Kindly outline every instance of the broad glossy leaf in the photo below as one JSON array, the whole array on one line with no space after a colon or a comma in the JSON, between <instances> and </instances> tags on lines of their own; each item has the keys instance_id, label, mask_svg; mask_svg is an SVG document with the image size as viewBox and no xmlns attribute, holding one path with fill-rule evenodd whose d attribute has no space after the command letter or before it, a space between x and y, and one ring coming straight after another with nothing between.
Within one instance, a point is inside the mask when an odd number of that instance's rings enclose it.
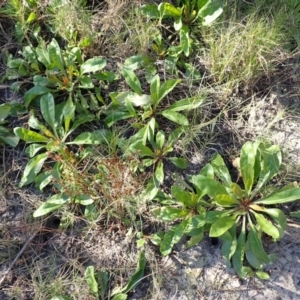
<instances>
[{"instance_id":1,"label":"broad glossy leaf","mask_svg":"<svg viewBox=\"0 0 300 300\"><path fill-rule=\"evenodd\" d=\"M196 186L199 192L199 194L207 194L212 197L214 197L219 194L226 194L227 192L224 186L217 181L213 179L206 177L202 175L201 175L192 176L192 177L190 181L191 182Z\"/></svg>"},{"instance_id":2,"label":"broad glossy leaf","mask_svg":"<svg viewBox=\"0 0 300 300\"><path fill-rule=\"evenodd\" d=\"M142 157L145 156L150 156L155 157L155 153L148 147L142 144L142 141L138 141L131 145L130 146L130 150L136 153Z\"/></svg>"},{"instance_id":3,"label":"broad glossy leaf","mask_svg":"<svg viewBox=\"0 0 300 300\"><path fill-rule=\"evenodd\" d=\"M272 196L267 196L259 200L254 201L254 203L259 204L271 205L276 204L285 203L293 201L298 200L300 199L300 188L293 188L286 190L284 188L280 190L279 190L271 195Z\"/></svg>"},{"instance_id":4,"label":"broad glossy leaf","mask_svg":"<svg viewBox=\"0 0 300 300\"><path fill-rule=\"evenodd\" d=\"M162 221L167 222L173 221L177 219L182 219L188 216L191 212L191 210L189 209L185 209L172 207L166 206L167 207L157 208L153 210L152 209L152 213L155 217L156 218Z\"/></svg>"},{"instance_id":5,"label":"broad glossy leaf","mask_svg":"<svg viewBox=\"0 0 300 300\"><path fill-rule=\"evenodd\" d=\"M51 63L50 56L48 51L43 45L39 45L35 50L37 54L37 59L47 68L45 69L50 69Z\"/></svg>"},{"instance_id":6,"label":"broad glossy leaf","mask_svg":"<svg viewBox=\"0 0 300 300\"><path fill-rule=\"evenodd\" d=\"M126 112L119 111L115 111L113 112L108 114L104 121L108 127L110 127L117 122L121 120L124 120L132 117L131 113L126 111Z\"/></svg>"},{"instance_id":7,"label":"broad glossy leaf","mask_svg":"<svg viewBox=\"0 0 300 300\"><path fill-rule=\"evenodd\" d=\"M222 206L223 207L229 207L238 205L240 202L236 199L227 194L218 194L214 199L218 205Z\"/></svg>"},{"instance_id":8,"label":"broad glossy leaf","mask_svg":"<svg viewBox=\"0 0 300 300\"><path fill-rule=\"evenodd\" d=\"M227 231L221 236L220 237L223 241L221 249L221 252L223 256L227 261L228 264L230 264L230 261L232 257L236 250L237 244L237 239L236 234L237 236L236 229L237 228L236 223L234 226Z\"/></svg>"},{"instance_id":9,"label":"broad glossy leaf","mask_svg":"<svg viewBox=\"0 0 300 300\"><path fill-rule=\"evenodd\" d=\"M251 226L248 234L248 238L249 246L251 250L257 259L265 264L271 263L270 262L270 260L264 249L261 239L261 238L258 233L254 226Z\"/></svg>"},{"instance_id":10,"label":"broad glossy leaf","mask_svg":"<svg viewBox=\"0 0 300 300\"><path fill-rule=\"evenodd\" d=\"M239 277L245 279L252 272L251 268L247 267L244 267L243 265L245 250L246 235L245 232L245 218L243 218L242 230L237 241L237 245L235 253L233 254L232 259L233 266Z\"/></svg>"},{"instance_id":11,"label":"broad glossy leaf","mask_svg":"<svg viewBox=\"0 0 300 300\"><path fill-rule=\"evenodd\" d=\"M185 229L187 225L189 222L189 220L186 220L181 223L172 227L165 235L163 240L160 246L160 251L163 256L165 256L171 253L173 247L176 243L180 241L180 240L183 236L185 232Z\"/></svg>"},{"instance_id":12,"label":"broad glossy leaf","mask_svg":"<svg viewBox=\"0 0 300 300\"><path fill-rule=\"evenodd\" d=\"M169 145L167 146L171 146L171 147L175 145L175 143L176 143L183 132L183 129L182 128L178 128L171 132L171 133L168 138L167 144Z\"/></svg>"},{"instance_id":13,"label":"broad glossy leaf","mask_svg":"<svg viewBox=\"0 0 300 300\"><path fill-rule=\"evenodd\" d=\"M47 47L51 62L51 69L55 69L58 68L61 72L65 72L65 67L64 62L59 44L57 42L55 39L52 39L52 40L48 46L49 47Z\"/></svg>"},{"instance_id":14,"label":"broad glossy leaf","mask_svg":"<svg viewBox=\"0 0 300 300\"><path fill-rule=\"evenodd\" d=\"M164 179L164 173L163 166L164 168L163 162L160 161L157 166L155 172L155 177L157 181L161 184L163 183Z\"/></svg>"},{"instance_id":15,"label":"broad glossy leaf","mask_svg":"<svg viewBox=\"0 0 300 300\"><path fill-rule=\"evenodd\" d=\"M162 16L165 17L181 17L182 13L182 10L178 8L177 8L171 4L166 2L163 2L158 5L158 9Z\"/></svg>"},{"instance_id":16,"label":"broad glossy leaf","mask_svg":"<svg viewBox=\"0 0 300 300\"><path fill-rule=\"evenodd\" d=\"M53 140L40 134L25 128L21 127L15 127L14 130L15 135L24 141L29 143L34 142L40 143L38 142L47 143Z\"/></svg>"},{"instance_id":17,"label":"broad glossy leaf","mask_svg":"<svg viewBox=\"0 0 300 300\"><path fill-rule=\"evenodd\" d=\"M128 85L132 88L133 91L140 95L142 94L142 91L141 84L138 78L135 74L130 68L126 67L122 67L121 72L121 73L123 76Z\"/></svg>"},{"instance_id":18,"label":"broad glossy leaf","mask_svg":"<svg viewBox=\"0 0 300 300\"><path fill-rule=\"evenodd\" d=\"M214 170L211 164L209 163L205 165L200 171L199 175L201 175L211 179L214 179Z\"/></svg>"},{"instance_id":19,"label":"broad glossy leaf","mask_svg":"<svg viewBox=\"0 0 300 300\"><path fill-rule=\"evenodd\" d=\"M44 144L35 144L35 143L30 145L26 148L25 153L31 158L36 155L37 152L46 147L46 145Z\"/></svg>"},{"instance_id":20,"label":"broad glossy leaf","mask_svg":"<svg viewBox=\"0 0 300 300\"><path fill-rule=\"evenodd\" d=\"M109 71L102 71L101 73L93 74L92 73L91 78L93 78L104 81L113 82L115 80L116 76L117 75L113 72Z\"/></svg>"},{"instance_id":21,"label":"broad glossy leaf","mask_svg":"<svg viewBox=\"0 0 300 300\"><path fill-rule=\"evenodd\" d=\"M175 166L181 169L186 169L188 165L188 160L184 158L172 157L168 157L167 159L172 162Z\"/></svg>"},{"instance_id":22,"label":"broad glossy leaf","mask_svg":"<svg viewBox=\"0 0 300 300\"><path fill-rule=\"evenodd\" d=\"M227 167L221 155L217 154L218 155L214 155L210 163L212 166L214 170L215 175L225 184L229 187L232 183L231 177Z\"/></svg>"},{"instance_id":23,"label":"broad glossy leaf","mask_svg":"<svg viewBox=\"0 0 300 300\"><path fill-rule=\"evenodd\" d=\"M48 123L54 132L55 133L56 133L55 114L55 107L54 98L52 94L51 93L47 93L42 96L40 102L41 112L45 121Z\"/></svg>"},{"instance_id":24,"label":"broad glossy leaf","mask_svg":"<svg viewBox=\"0 0 300 300\"><path fill-rule=\"evenodd\" d=\"M79 88L87 89L91 89L95 87L94 86L92 79L88 76L82 76L80 79L80 83Z\"/></svg>"},{"instance_id":25,"label":"broad glossy leaf","mask_svg":"<svg viewBox=\"0 0 300 300\"><path fill-rule=\"evenodd\" d=\"M248 195L250 195L254 182L255 164L256 160L256 156L258 145L257 143L246 142L243 146L241 150L240 161L240 169L245 187L246 191L247 191Z\"/></svg>"},{"instance_id":26,"label":"broad glossy leaf","mask_svg":"<svg viewBox=\"0 0 300 300\"><path fill-rule=\"evenodd\" d=\"M95 57L87 60L80 66L80 71L81 75L88 73L92 73L97 72L103 69L106 65L106 60L104 59Z\"/></svg>"},{"instance_id":27,"label":"broad glossy leaf","mask_svg":"<svg viewBox=\"0 0 300 300\"><path fill-rule=\"evenodd\" d=\"M80 196L76 196L74 199L74 203L78 203L85 206L88 205L92 204L94 201L95 200L91 199L89 195L78 195Z\"/></svg>"},{"instance_id":28,"label":"broad glossy leaf","mask_svg":"<svg viewBox=\"0 0 300 300\"><path fill-rule=\"evenodd\" d=\"M64 128L66 133L69 131L70 127L70 122L74 120L75 116L75 106L73 102L72 97L73 96L69 95L68 99L65 104L63 108L63 113L62 111L64 118Z\"/></svg>"},{"instance_id":29,"label":"broad glossy leaf","mask_svg":"<svg viewBox=\"0 0 300 300\"><path fill-rule=\"evenodd\" d=\"M237 184L233 182L232 182L230 186L230 187L232 191L237 197L237 198L242 199L244 197L244 193L240 186Z\"/></svg>"},{"instance_id":30,"label":"broad glossy leaf","mask_svg":"<svg viewBox=\"0 0 300 300\"><path fill-rule=\"evenodd\" d=\"M181 82L181 80L179 79L170 79L161 85L159 91L157 104L168 94L175 88L177 84Z\"/></svg>"},{"instance_id":31,"label":"broad glossy leaf","mask_svg":"<svg viewBox=\"0 0 300 300\"><path fill-rule=\"evenodd\" d=\"M180 38L180 44L182 48L182 50L186 57L188 57L190 53L191 47L191 40L189 36L189 27L187 25L183 25L180 30L179 32Z\"/></svg>"},{"instance_id":32,"label":"broad glossy leaf","mask_svg":"<svg viewBox=\"0 0 300 300\"><path fill-rule=\"evenodd\" d=\"M160 183L158 182L154 176L152 176L148 183L145 191L145 195L144 196L146 200L150 201L154 199L157 194L159 190Z\"/></svg>"},{"instance_id":33,"label":"broad glossy leaf","mask_svg":"<svg viewBox=\"0 0 300 300\"><path fill-rule=\"evenodd\" d=\"M52 170L48 171L45 171L39 174L35 179L35 188L39 190L39 191L43 191L43 190L47 185L51 183L54 177L52 175Z\"/></svg>"},{"instance_id":34,"label":"broad glossy leaf","mask_svg":"<svg viewBox=\"0 0 300 300\"><path fill-rule=\"evenodd\" d=\"M251 267L257 269L261 269L263 266L263 262L258 259L250 247L249 240L248 238L245 247L245 256L247 260Z\"/></svg>"},{"instance_id":35,"label":"broad glossy leaf","mask_svg":"<svg viewBox=\"0 0 300 300\"><path fill-rule=\"evenodd\" d=\"M171 188L171 192L174 198L184 205L185 206L191 208L195 208L197 205L197 196L193 193L184 191L181 187L177 185L173 185Z\"/></svg>"},{"instance_id":36,"label":"broad glossy leaf","mask_svg":"<svg viewBox=\"0 0 300 300\"><path fill-rule=\"evenodd\" d=\"M215 1L208 0L210 1L205 1L205 5L199 9L198 16L199 17L202 24L202 25L207 26L211 25L222 13L223 11L223 6L225 5L225 1L223 0L213 0Z\"/></svg>"},{"instance_id":37,"label":"broad glossy leaf","mask_svg":"<svg viewBox=\"0 0 300 300\"><path fill-rule=\"evenodd\" d=\"M27 108L32 101L34 99L38 96L51 92L51 90L43 86L34 86L29 90L25 92L24 97L24 101L26 108Z\"/></svg>"},{"instance_id":38,"label":"broad glossy leaf","mask_svg":"<svg viewBox=\"0 0 300 300\"><path fill-rule=\"evenodd\" d=\"M164 132L160 130L160 131L157 132L156 137L156 143L158 147L158 149L162 149L164 145L165 141L165 136Z\"/></svg>"},{"instance_id":39,"label":"broad glossy leaf","mask_svg":"<svg viewBox=\"0 0 300 300\"><path fill-rule=\"evenodd\" d=\"M124 103L127 110L132 117L138 117L138 115L130 100L127 98L126 98Z\"/></svg>"},{"instance_id":40,"label":"broad glossy leaf","mask_svg":"<svg viewBox=\"0 0 300 300\"><path fill-rule=\"evenodd\" d=\"M159 19L161 14L160 13L158 9L158 8L157 4L146 4L141 7L141 13L146 16L150 18Z\"/></svg>"},{"instance_id":41,"label":"broad glossy leaf","mask_svg":"<svg viewBox=\"0 0 300 300\"><path fill-rule=\"evenodd\" d=\"M264 144L260 144L259 151L260 149L261 154L260 156L261 162L260 166L261 168L258 181L255 190L252 197L253 198L262 187L273 177L278 173L281 165L282 160L281 153L279 146L275 145L266 148Z\"/></svg>"},{"instance_id":42,"label":"broad glossy leaf","mask_svg":"<svg viewBox=\"0 0 300 300\"><path fill-rule=\"evenodd\" d=\"M67 133L70 134L72 132L78 127L82 124L93 121L95 118L95 116L91 114L88 115L84 114L82 115L77 115L75 120L69 132Z\"/></svg>"},{"instance_id":43,"label":"broad glossy leaf","mask_svg":"<svg viewBox=\"0 0 300 300\"><path fill-rule=\"evenodd\" d=\"M261 229L264 232L275 239L276 240L280 238L280 232L276 226L272 224L273 223L266 218L262 214L253 212L255 216L255 218Z\"/></svg>"},{"instance_id":44,"label":"broad glossy leaf","mask_svg":"<svg viewBox=\"0 0 300 300\"><path fill-rule=\"evenodd\" d=\"M146 106L152 104L153 100L152 99L149 95L143 94L138 94L131 92L129 92L126 97L125 100L127 100L131 102L135 107L142 106L140 107Z\"/></svg>"},{"instance_id":45,"label":"broad glossy leaf","mask_svg":"<svg viewBox=\"0 0 300 300\"><path fill-rule=\"evenodd\" d=\"M210 237L218 237L225 233L228 230L234 225L236 220L236 216L235 215L233 216L228 216L222 217L212 224L211 228L209 233Z\"/></svg>"},{"instance_id":46,"label":"broad glossy leaf","mask_svg":"<svg viewBox=\"0 0 300 300\"><path fill-rule=\"evenodd\" d=\"M84 276L91 291L96 295L98 295L98 284L95 278L95 271L93 266L88 266L85 271Z\"/></svg>"},{"instance_id":47,"label":"broad glossy leaf","mask_svg":"<svg viewBox=\"0 0 300 300\"><path fill-rule=\"evenodd\" d=\"M47 153L42 153L30 159L25 168L23 172L21 180L19 184L19 187L32 183L35 180L36 176L40 171L45 161L48 157Z\"/></svg>"},{"instance_id":48,"label":"broad glossy leaf","mask_svg":"<svg viewBox=\"0 0 300 300\"><path fill-rule=\"evenodd\" d=\"M165 110L160 114L171 121L176 123L180 125L186 126L189 125L189 122L187 118L183 115L174 111L169 110Z\"/></svg>"},{"instance_id":49,"label":"broad glossy leaf","mask_svg":"<svg viewBox=\"0 0 300 300\"><path fill-rule=\"evenodd\" d=\"M111 139L111 132L108 130L102 129L91 132L85 132L77 136L73 141L66 143L67 144L73 144L80 145L87 144L91 144L95 145L107 142Z\"/></svg>"},{"instance_id":50,"label":"broad glossy leaf","mask_svg":"<svg viewBox=\"0 0 300 300\"><path fill-rule=\"evenodd\" d=\"M191 110L196 108L200 106L204 102L205 98L204 96L195 96L193 97L184 99L176 101L172 105L168 107L168 110L177 111L177 112L180 111Z\"/></svg>"},{"instance_id":51,"label":"broad glossy leaf","mask_svg":"<svg viewBox=\"0 0 300 300\"><path fill-rule=\"evenodd\" d=\"M150 91L151 97L155 106L157 105L159 101L160 83L160 79L158 74L152 78L150 86Z\"/></svg>"},{"instance_id":52,"label":"broad glossy leaf","mask_svg":"<svg viewBox=\"0 0 300 300\"><path fill-rule=\"evenodd\" d=\"M63 194L56 194L51 197L36 210L33 214L33 216L34 218L39 217L54 211L58 209L62 206L66 204L71 198L70 196Z\"/></svg>"},{"instance_id":53,"label":"broad glossy leaf","mask_svg":"<svg viewBox=\"0 0 300 300\"><path fill-rule=\"evenodd\" d=\"M265 212L263 213L267 214L273 218L276 222L278 227L280 227L282 231L285 231L287 226L287 222L285 214L279 209L275 208L269 208L259 207L262 208L258 211ZM253 208L253 207L251 204L250 207L257 211L256 207ZM283 232L282 233L283 235Z\"/></svg>"}]
</instances>

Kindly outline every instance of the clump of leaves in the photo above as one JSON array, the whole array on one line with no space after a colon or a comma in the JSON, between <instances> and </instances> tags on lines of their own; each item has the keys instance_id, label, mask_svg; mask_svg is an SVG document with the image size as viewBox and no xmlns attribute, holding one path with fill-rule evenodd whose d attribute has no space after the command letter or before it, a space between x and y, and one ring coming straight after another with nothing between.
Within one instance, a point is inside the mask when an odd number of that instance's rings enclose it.
<instances>
[{"instance_id":1,"label":"clump of leaves","mask_svg":"<svg viewBox=\"0 0 300 300\"><path fill-rule=\"evenodd\" d=\"M164 50L164 52L169 52L169 60L176 62L182 52L185 56L189 56L192 48L192 40L190 37L190 25L196 21L203 26L208 26L218 18L223 13L224 0L219 0L215 1L211 0L177 0L177 6L167 2L163 2L158 5L156 4L147 4L142 7L142 13L148 17L158 19L170 18L174 19L174 29L179 33L180 41L180 46L172 47L168 50ZM161 49L161 45L158 45L157 50ZM156 44L158 44L156 39Z\"/></svg>"},{"instance_id":2,"label":"clump of leaves","mask_svg":"<svg viewBox=\"0 0 300 300\"><path fill-rule=\"evenodd\" d=\"M222 251L223 255L228 262L232 262L234 268L240 277L252 276L255 274L260 278L264 279L268 278L268 274L261 271L264 266L268 264L272 260L272 256L267 254L264 248L262 240L263 234L270 236L274 241L278 241L283 235L286 228L286 218L284 214L280 209L272 207L271 208L265 207L294 201L300 198L300 188L296 187L292 184L279 188L272 188L271 192L266 188L271 179L278 174L282 159L280 150L278 146L264 143L254 142L256 143L246 142L241 149L239 168L240 174L244 184L241 186L232 181L230 174L221 156L217 154L211 161L216 176L221 182L215 180L201 175L194 177L192 181L209 195L213 204L217 206L216 215L208 221L211 225L209 232L210 237L219 237L223 240ZM249 266L244 266L244 259L248 262Z\"/></svg>"},{"instance_id":3,"label":"clump of leaves","mask_svg":"<svg viewBox=\"0 0 300 300\"><path fill-rule=\"evenodd\" d=\"M151 239L153 243L159 245L162 255L166 255L170 254L174 245L179 242L184 235L190 236L190 239L184 247L189 248L199 243L203 239L205 231L208 230L207 224L207 219L210 213L206 210L213 206L205 197L206 193L204 190L200 190L197 186L197 182L195 180L193 187L182 180L177 176L176 180L180 184L174 184L171 188L171 194L169 195L159 192L154 199L164 206L152 209L152 214L158 219L165 222L171 222L180 220L180 223L173 226L165 233L159 232L153 235ZM212 166L208 164L201 170L200 175L213 179L214 178L214 174Z\"/></svg>"},{"instance_id":4,"label":"clump of leaves","mask_svg":"<svg viewBox=\"0 0 300 300\"><path fill-rule=\"evenodd\" d=\"M131 118L140 119L143 121L150 118L155 118L159 115L164 117L169 120L183 126L189 125L188 119L184 115L178 112L187 111L199 107L203 102L205 98L195 96L190 98L179 100L167 107L163 104L165 98L177 85L181 81L178 79L170 79L162 84L160 80L159 75L155 75L150 82L150 94L145 94L143 93L140 81L132 69L126 66L124 66L121 71L127 83L134 92L130 91L118 93L111 93L112 102L109 109L106 112L107 116L105 120L108 126L112 126L117 121Z\"/></svg>"},{"instance_id":5,"label":"clump of leaves","mask_svg":"<svg viewBox=\"0 0 300 300\"><path fill-rule=\"evenodd\" d=\"M22 140L31 144L27 147L26 152L31 158L27 164L23 173L19 186L27 185L35 181L41 189L51 181L49 176L36 177L39 172L40 172L45 161L53 155L61 155L64 159L72 161L72 157L67 145L73 145L94 144L101 143L107 136L109 132L105 130L100 130L89 133L83 132L73 140L67 143L67 139L74 130L83 123L89 122L94 119L94 115L77 115L75 120L75 106L70 96L67 101L55 106L53 94L47 93L42 96L40 100L41 113L46 123L46 126L36 118L32 112L28 122L29 125L33 130L22 127L16 127L14 130L15 135ZM38 154L42 149L42 153Z\"/></svg>"},{"instance_id":6,"label":"clump of leaves","mask_svg":"<svg viewBox=\"0 0 300 300\"><path fill-rule=\"evenodd\" d=\"M89 110L99 111L100 108L99 103L105 104L100 92L100 81L113 81L115 77L114 73L107 71L102 71L106 65L105 59L95 57L84 61L82 57L82 53L80 47L73 47L69 49L63 50L55 39L54 39L46 46L44 40L35 48L26 45L21 52L22 58L14 58L10 54L7 65L8 67L6 78L10 80L27 77L33 78L33 87L26 92L24 96L24 101L27 108L33 100L38 100L43 95L47 93L66 94L72 97L76 104L76 108L78 112L84 112L88 113ZM12 88L19 89L24 82L16 82Z\"/></svg>"}]
</instances>

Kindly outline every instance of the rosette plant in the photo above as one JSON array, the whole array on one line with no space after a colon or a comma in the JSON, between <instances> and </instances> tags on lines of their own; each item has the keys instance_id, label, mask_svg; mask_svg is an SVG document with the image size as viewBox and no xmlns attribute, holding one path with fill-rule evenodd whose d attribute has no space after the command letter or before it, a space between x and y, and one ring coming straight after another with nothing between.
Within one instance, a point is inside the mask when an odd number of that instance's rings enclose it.
<instances>
[{"instance_id":1,"label":"rosette plant","mask_svg":"<svg viewBox=\"0 0 300 300\"><path fill-rule=\"evenodd\" d=\"M218 237L223 240L222 249L222 253L229 263L231 262L238 275L242 278L256 274L259 278L266 279L270 276L261 270L266 265L274 258L266 253L263 243L263 235L269 236L275 241L280 240L283 235L287 225L285 214L275 205L294 201L300 199L300 188L292 184L278 188L268 185L273 177L278 174L282 159L281 152L278 146L255 142L256 143L246 142L243 146L241 150L239 162L239 175L242 180L241 185L233 182L227 167L222 158L219 154L214 156L211 162L215 175L219 180L209 178L202 175L193 176L192 181L196 186L210 196L212 203L216 206L215 213L211 212L206 222L211 224L209 234L212 237ZM245 260L249 263L245 266Z\"/></svg>"}]
</instances>

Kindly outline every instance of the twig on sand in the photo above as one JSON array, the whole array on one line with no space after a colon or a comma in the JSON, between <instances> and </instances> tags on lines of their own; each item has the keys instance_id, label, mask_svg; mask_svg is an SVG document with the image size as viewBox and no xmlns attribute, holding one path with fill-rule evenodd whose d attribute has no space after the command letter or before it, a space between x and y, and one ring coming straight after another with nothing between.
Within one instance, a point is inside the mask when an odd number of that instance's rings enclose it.
<instances>
[{"instance_id":1,"label":"twig on sand","mask_svg":"<svg viewBox=\"0 0 300 300\"><path fill-rule=\"evenodd\" d=\"M0 288L1 286L8 274L11 270L19 258L23 253L27 247L30 242L34 239L37 234L37 232L36 232L31 236L30 236L24 245L15 258L11 263L8 268L4 273L4 274L0 280Z\"/></svg>"}]
</instances>

